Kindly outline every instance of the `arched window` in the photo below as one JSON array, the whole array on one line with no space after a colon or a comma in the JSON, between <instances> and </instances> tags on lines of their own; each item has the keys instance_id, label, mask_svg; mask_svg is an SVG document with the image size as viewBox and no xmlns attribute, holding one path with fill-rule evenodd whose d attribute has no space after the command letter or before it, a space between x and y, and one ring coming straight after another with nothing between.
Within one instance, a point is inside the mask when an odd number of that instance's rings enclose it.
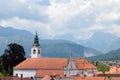
<instances>
[{"instance_id":1,"label":"arched window","mask_svg":"<svg viewBox=\"0 0 120 80\"><path fill-rule=\"evenodd\" d=\"M38 54L40 54L40 50L38 50Z\"/></svg>"},{"instance_id":2,"label":"arched window","mask_svg":"<svg viewBox=\"0 0 120 80\"><path fill-rule=\"evenodd\" d=\"M33 54L37 53L36 52L35 48L33 51Z\"/></svg>"}]
</instances>

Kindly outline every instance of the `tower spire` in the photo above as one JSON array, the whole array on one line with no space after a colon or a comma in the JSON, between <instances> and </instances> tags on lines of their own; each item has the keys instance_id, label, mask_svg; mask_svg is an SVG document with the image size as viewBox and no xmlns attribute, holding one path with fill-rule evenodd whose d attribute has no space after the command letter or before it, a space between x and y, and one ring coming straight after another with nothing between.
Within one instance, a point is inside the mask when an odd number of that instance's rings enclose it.
<instances>
[{"instance_id":1,"label":"tower spire","mask_svg":"<svg viewBox=\"0 0 120 80\"><path fill-rule=\"evenodd\" d=\"M39 42L39 40L37 32L36 32L34 40L34 43L31 49L31 58L40 58L41 56L41 48Z\"/></svg>"},{"instance_id":2,"label":"tower spire","mask_svg":"<svg viewBox=\"0 0 120 80\"><path fill-rule=\"evenodd\" d=\"M34 43L33 46L40 46L39 41L39 37L38 39L37 31L34 39Z\"/></svg>"}]
</instances>

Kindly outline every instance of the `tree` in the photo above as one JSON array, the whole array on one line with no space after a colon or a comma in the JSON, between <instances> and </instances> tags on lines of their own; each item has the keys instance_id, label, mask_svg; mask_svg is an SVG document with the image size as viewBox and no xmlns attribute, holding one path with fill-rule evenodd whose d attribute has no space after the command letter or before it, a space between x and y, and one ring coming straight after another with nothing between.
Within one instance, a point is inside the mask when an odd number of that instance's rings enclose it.
<instances>
[{"instance_id":1,"label":"tree","mask_svg":"<svg viewBox=\"0 0 120 80\"><path fill-rule=\"evenodd\" d=\"M95 66L98 66L98 62L97 60Z\"/></svg>"},{"instance_id":2,"label":"tree","mask_svg":"<svg viewBox=\"0 0 120 80\"><path fill-rule=\"evenodd\" d=\"M109 71L110 67L105 65L106 64L100 63L99 62L97 66L98 70L98 71L102 71L104 73L107 71Z\"/></svg>"},{"instance_id":3,"label":"tree","mask_svg":"<svg viewBox=\"0 0 120 80\"><path fill-rule=\"evenodd\" d=\"M11 72L12 68L24 60L25 60L25 52L23 46L20 45L15 43L10 43L12 44L8 44L8 48L6 49L5 49L4 53L1 57L2 59L2 63L4 67L4 69L5 69L7 73L12 72L12 70Z\"/></svg>"}]
</instances>

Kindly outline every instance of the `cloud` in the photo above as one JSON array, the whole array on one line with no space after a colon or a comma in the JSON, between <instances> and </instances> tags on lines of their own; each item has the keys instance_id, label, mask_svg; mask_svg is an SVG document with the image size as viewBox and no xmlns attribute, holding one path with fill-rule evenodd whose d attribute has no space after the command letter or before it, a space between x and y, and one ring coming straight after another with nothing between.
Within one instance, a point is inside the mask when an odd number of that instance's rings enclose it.
<instances>
[{"instance_id":1,"label":"cloud","mask_svg":"<svg viewBox=\"0 0 120 80\"><path fill-rule=\"evenodd\" d=\"M1 2L0 5L0 19L8 19L13 17L17 17L25 19L35 20L39 21L37 20L44 22L48 22L48 20L49 20L47 15L45 11L46 11L47 7L42 5L44 4L45 5L41 0L41 5L39 1L39 5L37 4L38 2L37 0L33 1L29 0L14 0L8 1L10 0L3 0L5 1L0 1Z\"/></svg>"},{"instance_id":2,"label":"cloud","mask_svg":"<svg viewBox=\"0 0 120 80\"><path fill-rule=\"evenodd\" d=\"M21 29L25 29L30 31L34 33L37 30L35 29L40 30L37 32L40 32L40 36L42 36L42 38L49 38L53 39L57 38L66 39L73 39L74 41L78 41L81 39L86 39L90 37L91 35L92 34L97 31L103 31L112 33L119 36L120 32L118 28L120 27L120 5L119 0L10 0L12 1L6 0L0 0L1 1L0 6L0 25L11 26L12 26L15 28Z\"/></svg>"},{"instance_id":3,"label":"cloud","mask_svg":"<svg viewBox=\"0 0 120 80\"><path fill-rule=\"evenodd\" d=\"M54 35L54 34L50 26L48 25L50 24L45 24L41 22L37 21L39 22L37 22L33 20L31 20L21 19L17 17L13 17L13 18L6 20L1 20L0 23L2 26L8 27L12 27L18 29L24 29L32 32L34 34L37 30L40 35L40 38L44 39L42 38L48 39L49 37L49 39L53 37Z\"/></svg>"},{"instance_id":4,"label":"cloud","mask_svg":"<svg viewBox=\"0 0 120 80\"><path fill-rule=\"evenodd\" d=\"M50 0L34 0L36 4L38 4L44 6L50 6Z\"/></svg>"}]
</instances>

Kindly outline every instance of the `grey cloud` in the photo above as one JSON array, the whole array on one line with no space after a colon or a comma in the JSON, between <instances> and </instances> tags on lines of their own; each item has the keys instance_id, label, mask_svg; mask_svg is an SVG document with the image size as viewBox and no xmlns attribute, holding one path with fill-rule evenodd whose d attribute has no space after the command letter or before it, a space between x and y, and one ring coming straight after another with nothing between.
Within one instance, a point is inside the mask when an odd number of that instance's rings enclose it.
<instances>
[{"instance_id":1,"label":"grey cloud","mask_svg":"<svg viewBox=\"0 0 120 80\"><path fill-rule=\"evenodd\" d=\"M119 18L115 20L110 19L112 20L104 20L100 22L102 26L111 27L111 25L116 24L116 25L120 25L120 18Z\"/></svg>"},{"instance_id":2,"label":"grey cloud","mask_svg":"<svg viewBox=\"0 0 120 80\"><path fill-rule=\"evenodd\" d=\"M72 41L76 41L75 37L71 34L69 33L67 33L63 35L56 35L55 38L58 39L68 40Z\"/></svg>"},{"instance_id":3,"label":"grey cloud","mask_svg":"<svg viewBox=\"0 0 120 80\"><path fill-rule=\"evenodd\" d=\"M105 21L104 18L100 18L100 21L99 18L101 15L101 14L106 16L107 14L105 13L114 12L118 10L119 10L119 6L113 1L108 4L104 3L107 1L101 0L103 1L99 0L79 0L55 0L55 2L53 1L54 4L51 3L50 0L26 0L28 1L24 4L21 4L17 1L19 0L0 0L0 19L9 19L13 17L18 17L22 19L26 19L31 22L33 22L29 20L36 20L38 23L38 21L44 24L48 23L47 24L52 27L53 32L57 32L55 33L57 34L53 33L54 34L56 38L66 38L70 39L72 38L77 39L82 36L84 39L85 35L87 37L90 33L91 32L93 33L95 30L98 31L102 29L93 29L88 32L88 30L86 30L95 26L100 26L105 27L101 30L105 29L106 31L107 29L113 27L110 25L115 24L120 25L120 19L115 20L111 20ZM41 30L47 35L43 37L48 37L48 32L50 32L47 28L41 29L42 28L38 28ZM26 23L27 26L31 25L29 26L32 28L29 29L35 29L31 26L35 26L36 25L35 23L33 24ZM45 11L51 7L55 6L55 12L53 8L49 12ZM73 8L75 7L70 3L68 2L72 1L71 2L73 1L73 4L78 7ZM77 4L78 3L74 1L86 1L86 3L81 2ZM65 18L65 20L63 23L63 19ZM114 6L115 5L117 6L114 8L113 8ZM79 6L81 7L79 10ZM75 8L75 12L74 14L74 10ZM48 19L52 17L52 19ZM37 25L39 26L41 26L42 25ZM97 17L98 19L98 20L96 19ZM80 10L81 12L78 11ZM66 12L61 12L64 11ZM73 14L68 14L71 13ZM64 15L67 14L69 15ZM54 15L56 16L51 16ZM97 24L100 23L102 24ZM65 7L65 11L64 9ZM51 11L53 10L53 12ZM57 12L57 16L56 14ZM44 26L46 27L46 25ZM47 31L46 33L46 29ZM63 4L64 3L66 4ZM50 13L52 14L49 14ZM60 18L62 19L59 19ZM55 23L52 23L53 22Z\"/></svg>"},{"instance_id":4,"label":"grey cloud","mask_svg":"<svg viewBox=\"0 0 120 80\"><path fill-rule=\"evenodd\" d=\"M114 24L120 25L120 18L114 21L116 23Z\"/></svg>"},{"instance_id":5,"label":"grey cloud","mask_svg":"<svg viewBox=\"0 0 120 80\"><path fill-rule=\"evenodd\" d=\"M35 0L35 3L43 6L50 6L50 0Z\"/></svg>"},{"instance_id":6,"label":"grey cloud","mask_svg":"<svg viewBox=\"0 0 120 80\"><path fill-rule=\"evenodd\" d=\"M32 9L33 11L32 13L30 9L29 11L28 5L29 6L28 4L24 4L24 5L17 3L19 2L14 2L14 0L10 2L11 1L7 0L5 1L1 1L0 6L0 19L8 19L14 17L18 17L24 19L34 20L44 22L46 22L44 23L48 22L48 15L44 13L43 9L38 8L40 9L38 11L40 12L34 12L34 9Z\"/></svg>"},{"instance_id":7,"label":"grey cloud","mask_svg":"<svg viewBox=\"0 0 120 80\"><path fill-rule=\"evenodd\" d=\"M56 3L69 3L71 1L69 0L55 0Z\"/></svg>"},{"instance_id":8,"label":"grey cloud","mask_svg":"<svg viewBox=\"0 0 120 80\"><path fill-rule=\"evenodd\" d=\"M84 27L89 27L95 24L96 22L96 16L94 14L84 15L86 14L82 15L78 15L74 17L69 21L68 20L67 27L69 27L71 29L78 29Z\"/></svg>"}]
</instances>

